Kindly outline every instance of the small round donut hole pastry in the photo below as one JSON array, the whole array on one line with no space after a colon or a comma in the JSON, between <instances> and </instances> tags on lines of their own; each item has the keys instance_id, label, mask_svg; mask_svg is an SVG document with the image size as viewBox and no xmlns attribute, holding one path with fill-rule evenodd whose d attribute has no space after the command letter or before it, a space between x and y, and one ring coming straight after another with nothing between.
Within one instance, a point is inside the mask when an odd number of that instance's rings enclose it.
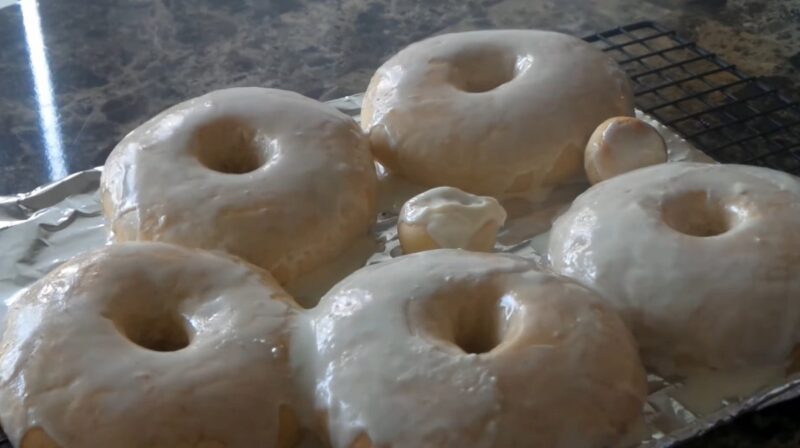
<instances>
[{"instance_id":1,"label":"small round donut hole pastry","mask_svg":"<svg viewBox=\"0 0 800 448\"><path fill-rule=\"evenodd\" d=\"M600 124L591 136L585 150L584 159L584 166L589 182L594 184L629 171L648 166L667 162L668 157L666 142L654 127L639 119L625 116L611 118Z\"/></svg>"},{"instance_id":2,"label":"small round donut hole pastry","mask_svg":"<svg viewBox=\"0 0 800 448\"><path fill-rule=\"evenodd\" d=\"M438 187L422 193L412 198L403 205L398 220L398 236L404 252L410 253L441 248L465 249L475 251L491 251L494 246L498 229L505 223L506 212L495 198L473 195L452 187Z\"/></svg>"},{"instance_id":3,"label":"small round donut hole pastry","mask_svg":"<svg viewBox=\"0 0 800 448\"><path fill-rule=\"evenodd\" d=\"M126 448L223 447L228 448L291 447L298 438L299 416L304 415L293 390L288 363L289 331L297 307L267 272L228 257L160 243L121 243L72 259L37 282L10 304L0 354L0 423L16 448Z\"/></svg>"},{"instance_id":4,"label":"small round donut hole pastry","mask_svg":"<svg viewBox=\"0 0 800 448\"><path fill-rule=\"evenodd\" d=\"M790 359L800 340L800 178L755 166L679 162L655 165L623 174L590 187L552 226L549 250L552 269L592 287L616 308L636 336L646 364L663 374L686 374L698 369L727 370L741 368L779 366Z\"/></svg>"},{"instance_id":5,"label":"small round donut hole pastry","mask_svg":"<svg viewBox=\"0 0 800 448\"><path fill-rule=\"evenodd\" d=\"M168 109L131 132L115 148L106 162L101 182L101 196L104 212L116 241L151 240L231 253L270 271L282 284L329 261L367 232L375 220L376 172L367 139L353 119L332 107L292 92L260 88L234 88L212 92Z\"/></svg>"},{"instance_id":6,"label":"small round donut hole pastry","mask_svg":"<svg viewBox=\"0 0 800 448\"><path fill-rule=\"evenodd\" d=\"M618 316L594 292L567 279L535 270L531 262L516 256L442 249L403 256L360 269L335 286L304 319L311 319L307 350L317 353L310 369L317 379L316 402L327 423L331 446L336 448L407 447L497 447L602 448L614 446L640 418L646 393L645 375L632 337Z\"/></svg>"},{"instance_id":7,"label":"small round donut hole pastry","mask_svg":"<svg viewBox=\"0 0 800 448\"><path fill-rule=\"evenodd\" d=\"M526 30L492 30L439 35L410 45L392 57L376 71L366 91L361 112L361 126L369 133L373 154L391 171L421 185L436 186L448 185L476 194L497 195L501 193L534 190L545 184L559 184L583 175L583 151L592 132L603 120L614 116L633 115L632 91L625 73L611 58L581 39L560 33Z\"/></svg>"}]
</instances>

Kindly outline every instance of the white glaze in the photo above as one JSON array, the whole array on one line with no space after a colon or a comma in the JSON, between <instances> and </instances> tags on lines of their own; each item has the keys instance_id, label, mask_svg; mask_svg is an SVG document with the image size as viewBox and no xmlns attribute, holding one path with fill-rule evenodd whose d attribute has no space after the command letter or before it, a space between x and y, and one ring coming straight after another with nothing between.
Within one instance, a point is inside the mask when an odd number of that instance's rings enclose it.
<instances>
[{"instance_id":1,"label":"white glaze","mask_svg":"<svg viewBox=\"0 0 800 448\"><path fill-rule=\"evenodd\" d=\"M645 377L631 336L618 317L607 310L592 292L570 281L534 270L530 261L510 255L482 254L457 250L435 250L402 257L359 270L335 286L303 319L310 320L294 334L293 359L300 360L295 370L306 374L305 383L315 385L316 406L326 417L333 447L351 447L366 434L372 446L411 447L419 448L448 446L481 447L536 446L552 448L586 448L611 446L639 418L645 392ZM467 354L452 341L482 336L500 338L500 345L484 354Z\"/></svg>"},{"instance_id":2,"label":"white glaze","mask_svg":"<svg viewBox=\"0 0 800 448\"><path fill-rule=\"evenodd\" d=\"M507 219L497 236L498 242L496 246L498 250L536 259L547 254L547 247L550 227L555 218L565 211L574 199L589 187L584 179L565 184L514 194L497 195L501 203L508 213ZM414 196L425 191L424 187L412 183L388 171L381 165L377 164L379 184L378 193L378 209L382 215L391 221L392 217L399 214L402 204ZM669 162L686 161L695 161L707 163L717 163L668 127L661 124L652 117L637 110L635 116L655 128L666 142ZM392 229L385 229L380 238L389 244L378 246L391 248L396 246L397 233ZM380 254L376 254L376 259L383 259Z\"/></svg>"},{"instance_id":3,"label":"white glaze","mask_svg":"<svg viewBox=\"0 0 800 448\"><path fill-rule=\"evenodd\" d=\"M258 88L235 88L213 92L180 104L161 113L126 136L108 158L102 178L101 193L105 214L117 241L138 240L155 240L232 253L269 270L283 283L330 260L367 232L375 217L376 174L366 138L352 119L331 107L291 92ZM214 171L218 169L256 168L241 174Z\"/></svg>"},{"instance_id":4,"label":"white glaze","mask_svg":"<svg viewBox=\"0 0 800 448\"><path fill-rule=\"evenodd\" d=\"M591 136L585 150L584 159L584 167L589 181L594 184L626 172L647 166L667 162L667 152L666 143L657 130L645 122L633 117L613 117L600 124Z\"/></svg>"},{"instance_id":5,"label":"white glaze","mask_svg":"<svg viewBox=\"0 0 800 448\"><path fill-rule=\"evenodd\" d=\"M569 210L554 223L549 246L550 260L555 271L573 277L599 291L618 309L638 339L646 364L665 374L700 367L723 369L783 363L800 341L800 238L796 235L800 224L800 180L784 173L757 167L690 163L672 163L640 169L597 184L575 200Z\"/></svg>"},{"instance_id":6,"label":"white glaze","mask_svg":"<svg viewBox=\"0 0 800 448\"><path fill-rule=\"evenodd\" d=\"M402 207L399 217L399 223L424 227L429 237L438 244L440 248L467 248L476 233L490 223L494 224L498 227L503 225L506 218L506 212L496 199L491 197L474 195L452 187L438 187L422 193L408 200Z\"/></svg>"},{"instance_id":7,"label":"white glaze","mask_svg":"<svg viewBox=\"0 0 800 448\"><path fill-rule=\"evenodd\" d=\"M348 275L366 264L368 259L376 252L378 243L375 239L375 236L370 234L358 239L347 249L328 263L298 277L284 286L286 290L303 308L312 308L318 303L320 298L337 283Z\"/></svg>"},{"instance_id":8,"label":"white glaze","mask_svg":"<svg viewBox=\"0 0 800 448\"><path fill-rule=\"evenodd\" d=\"M396 198L408 193L406 191L402 192L399 196L393 193L397 193L397 191L391 188L388 189L392 191L387 192L390 193L385 196L382 197L386 198L389 197L393 197L396 199ZM338 266L333 266L338 262L338 258L337 261L335 261L328 266L340 267ZM533 217L531 222L538 222L537 220L538 218ZM545 222L546 221L546 223L549 227L549 219L541 222ZM398 204L398 201L396 200L395 201L391 201L395 204ZM542 197L538 196L537 196L537 201ZM324 280L326 281L324 282L329 284L329 280ZM515 241L519 241L519 239L515 237ZM546 234L539 234L540 237ZM671 152L671 154L674 154L676 152ZM361 243L356 243L356 245L359 245ZM563 203L565 204L569 203L567 202ZM315 273L312 273L312 277L313 275ZM394 184L391 185L394 186ZM412 188L411 188L412 190L414 189ZM402 201L399 202L402 203ZM346 254L341 254L344 255Z\"/></svg>"},{"instance_id":9,"label":"white glaze","mask_svg":"<svg viewBox=\"0 0 800 448\"><path fill-rule=\"evenodd\" d=\"M361 125L370 135L373 153L390 169L420 184L432 186L449 185L477 194L495 194L535 189L546 183L559 183L582 173L582 154L591 132L607 117L633 114L631 87L623 71L607 55L580 39L555 32L520 30L498 30L439 35L411 45L387 61L374 75L365 95L361 113Z\"/></svg>"},{"instance_id":10,"label":"white glaze","mask_svg":"<svg viewBox=\"0 0 800 448\"><path fill-rule=\"evenodd\" d=\"M315 305L319 299L331 286L368 260L375 262L390 258L391 249L398 246L394 217L399 215L402 205L416 195L423 193L426 188L408 181L387 170L376 162L378 177L377 209L384 218L384 226L375 234L377 252L371 256L362 251L369 243L362 238L356 241L347 251L314 271L296 278L286 286L297 300L307 307ZM502 206L508 210L508 217L498 236L498 250L536 259L546 257L550 226L555 218L568 208L573 199L588 187L584 180L561 185L517 194L499 195ZM670 162L689 160L716 163L668 127L661 124L652 117L637 110L635 116L654 127L666 142Z\"/></svg>"},{"instance_id":11,"label":"white glaze","mask_svg":"<svg viewBox=\"0 0 800 448\"><path fill-rule=\"evenodd\" d=\"M12 302L0 352L0 422L16 447L29 429L42 428L60 447L106 447L125 448L210 447L245 448L275 446L279 438L279 405L286 404L299 413L287 363L290 322L294 314L291 299L267 273L224 256L157 243L125 243L110 246L66 262ZM167 316L173 316L175 326L184 322L189 336L188 346L176 351L154 351L132 342L132 333L155 342L171 339Z\"/></svg>"},{"instance_id":12,"label":"white glaze","mask_svg":"<svg viewBox=\"0 0 800 448\"><path fill-rule=\"evenodd\" d=\"M716 371L705 369L698 369L687 371L680 387L675 389L673 396L683 407L696 415L705 415L718 410L728 403L742 400L763 389L781 384L786 378L786 366L781 364L739 368Z\"/></svg>"}]
</instances>

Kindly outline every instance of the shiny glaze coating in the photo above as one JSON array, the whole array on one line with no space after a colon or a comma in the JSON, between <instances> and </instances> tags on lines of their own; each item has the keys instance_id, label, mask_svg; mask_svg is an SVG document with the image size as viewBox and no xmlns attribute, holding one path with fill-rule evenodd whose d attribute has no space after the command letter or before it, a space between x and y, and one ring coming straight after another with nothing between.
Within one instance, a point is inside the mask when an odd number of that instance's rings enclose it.
<instances>
[{"instance_id":1,"label":"shiny glaze coating","mask_svg":"<svg viewBox=\"0 0 800 448\"><path fill-rule=\"evenodd\" d=\"M281 419L281 406L295 407L295 399L287 361L290 322L295 310L290 298L266 272L227 257L160 243L124 243L107 247L66 262L12 302L0 352L0 421L16 448L145 448L243 448L283 446L292 438L292 425Z\"/></svg>"},{"instance_id":2,"label":"shiny glaze coating","mask_svg":"<svg viewBox=\"0 0 800 448\"><path fill-rule=\"evenodd\" d=\"M726 369L785 362L800 339L800 179L761 167L688 163L668 163L636 170L597 184L578 197L567 212L555 221L550 238L549 255L553 270L576 279L600 292L621 314L638 339L645 363L663 373L681 373L694 368Z\"/></svg>"},{"instance_id":3,"label":"shiny glaze coating","mask_svg":"<svg viewBox=\"0 0 800 448\"><path fill-rule=\"evenodd\" d=\"M646 391L644 373L632 337L617 315L589 290L570 280L536 271L530 261L515 256L442 249L404 256L359 270L335 286L303 319L310 319L306 334L295 334L293 351L313 354L310 365L301 366L308 384L315 384L317 409L325 415L333 447L495 447L528 446L555 448L596 448L613 446L639 417Z\"/></svg>"},{"instance_id":4,"label":"shiny glaze coating","mask_svg":"<svg viewBox=\"0 0 800 448\"><path fill-rule=\"evenodd\" d=\"M362 107L361 125L369 133L374 155L390 169L413 181L430 186L452 186L477 194L494 194L530 190L548 183L559 183L581 174L583 152L590 135L602 121L612 116L633 115L632 92L625 73L607 55L580 39L555 32L519 30L501 30L446 34L430 38L409 46L383 64L372 78Z\"/></svg>"},{"instance_id":5,"label":"shiny glaze coating","mask_svg":"<svg viewBox=\"0 0 800 448\"><path fill-rule=\"evenodd\" d=\"M398 218L398 235L404 252L408 253L439 248L458 248L479 251L489 251L493 248L497 231L504 223L507 216L506 212L495 198L484 196L477 196L452 187L437 187L416 195L404 203Z\"/></svg>"},{"instance_id":6,"label":"shiny glaze coating","mask_svg":"<svg viewBox=\"0 0 800 448\"><path fill-rule=\"evenodd\" d=\"M170 108L139 127L123 139L108 158L102 180L101 192L104 211L116 241L154 240L231 253L269 270L282 283L329 261L367 231L375 219L376 174L366 138L352 119L332 107L291 92L259 88L235 88L212 92Z\"/></svg>"},{"instance_id":7,"label":"shiny glaze coating","mask_svg":"<svg viewBox=\"0 0 800 448\"><path fill-rule=\"evenodd\" d=\"M607 179L632 170L661 163L666 163L668 159L668 148L664 139L655 128L644 121L634 117L613 117L601 123L592 134L586 147L584 155L584 168L590 183L595 184Z\"/></svg>"}]
</instances>

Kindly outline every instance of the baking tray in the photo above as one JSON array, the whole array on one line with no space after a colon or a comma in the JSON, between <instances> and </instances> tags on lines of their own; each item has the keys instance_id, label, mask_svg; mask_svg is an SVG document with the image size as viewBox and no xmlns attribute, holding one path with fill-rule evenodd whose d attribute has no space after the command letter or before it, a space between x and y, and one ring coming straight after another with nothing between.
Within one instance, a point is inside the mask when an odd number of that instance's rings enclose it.
<instances>
[{"instance_id":1,"label":"baking tray","mask_svg":"<svg viewBox=\"0 0 800 448\"><path fill-rule=\"evenodd\" d=\"M797 152L800 145L800 111L796 103L757 79L745 75L713 54L680 37L676 33L653 22L639 22L592 35L584 38L614 57L629 74L635 86L637 108L669 126L718 161L757 164L798 174L800 163ZM95 169L79 173L56 183L14 198L0 198L0 227L13 227L16 222L39 220L38 226L18 226L14 228L41 232L49 237L35 239L42 243L30 249L32 258L46 259L50 265L38 266L29 273L23 272L16 274L32 280L64 260L54 257L41 256L61 227L70 227L94 238L101 237L102 215L94 198L101 170ZM651 396L649 412L669 413L686 423L669 430L647 445L657 447L677 446L678 441L691 439L743 412L762 408L800 395L800 380L790 380L780 386L733 403L716 413L694 417L686 409L672 408L669 391L673 384L658 378L651 378ZM353 97L333 102L348 113L358 113L358 100ZM11 448L10 443L2 437L0 448ZM82 251L77 247L64 252L76 253ZM102 239L91 244L102 245Z\"/></svg>"}]
</instances>

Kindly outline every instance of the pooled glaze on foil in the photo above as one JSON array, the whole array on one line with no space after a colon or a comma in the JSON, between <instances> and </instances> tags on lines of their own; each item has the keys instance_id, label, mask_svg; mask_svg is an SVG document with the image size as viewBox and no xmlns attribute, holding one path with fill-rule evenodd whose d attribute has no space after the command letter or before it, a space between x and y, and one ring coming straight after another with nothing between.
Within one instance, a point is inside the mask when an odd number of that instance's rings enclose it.
<instances>
[{"instance_id":1,"label":"pooled glaze on foil","mask_svg":"<svg viewBox=\"0 0 800 448\"><path fill-rule=\"evenodd\" d=\"M0 298L3 302L72 256L103 245L107 240L98 195L101 169L92 169L72 175L56 183L41 187L27 194L0 198L0 245L3 255L0 259ZM719 401L712 412L701 412L691 403L683 405L678 394L684 387L683 381L649 374L650 391L645 409L644 440L640 446L651 448L666 448L691 438L740 413L761 408L800 396L800 376L782 377L778 386L764 388L754 394L727 397ZM506 224L498 235L497 251L512 253L543 263L550 224L589 185L579 181L559 188L540 192L534 197L503 197L500 202L510 214ZM354 267L382 262L400 254L396 230L397 214L404 201L426 189L385 173L379 168L378 203L379 216L370 241L359 241L356 245L365 245L367 249L346 251L345 256ZM655 127L667 141L670 161L713 161L669 128L637 111L637 116ZM340 264L340 259L310 274L322 279L317 284L300 281L286 286L290 293L296 293L292 286L303 289L307 299L295 298L308 306L312 305L347 272L334 272L329 266ZM330 102L336 107L357 119L360 112L361 94ZM5 306L0 304L0 315L5 315ZM310 448L314 443L302 445Z\"/></svg>"}]
</instances>

